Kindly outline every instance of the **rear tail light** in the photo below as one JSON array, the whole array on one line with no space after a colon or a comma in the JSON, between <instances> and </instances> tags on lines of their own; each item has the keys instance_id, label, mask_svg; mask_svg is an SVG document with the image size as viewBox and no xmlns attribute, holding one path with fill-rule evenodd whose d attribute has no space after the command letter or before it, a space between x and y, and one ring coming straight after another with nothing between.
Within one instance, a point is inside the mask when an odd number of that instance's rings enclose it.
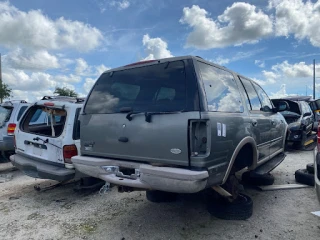
<instances>
[{"instance_id":1,"label":"rear tail light","mask_svg":"<svg viewBox=\"0 0 320 240\"><path fill-rule=\"evenodd\" d=\"M10 135L14 135L15 127L16 129L16 124L14 123L9 123L7 129L7 134Z\"/></svg>"},{"instance_id":2,"label":"rear tail light","mask_svg":"<svg viewBox=\"0 0 320 240\"><path fill-rule=\"evenodd\" d=\"M191 120L190 123L189 141L190 151L191 156L202 156L208 153L208 121L204 120Z\"/></svg>"},{"instance_id":3,"label":"rear tail light","mask_svg":"<svg viewBox=\"0 0 320 240\"><path fill-rule=\"evenodd\" d=\"M70 163L70 164L72 163L71 159L72 157L77 155L78 154L76 145L64 145L63 150L63 155L65 164L66 163Z\"/></svg>"}]
</instances>

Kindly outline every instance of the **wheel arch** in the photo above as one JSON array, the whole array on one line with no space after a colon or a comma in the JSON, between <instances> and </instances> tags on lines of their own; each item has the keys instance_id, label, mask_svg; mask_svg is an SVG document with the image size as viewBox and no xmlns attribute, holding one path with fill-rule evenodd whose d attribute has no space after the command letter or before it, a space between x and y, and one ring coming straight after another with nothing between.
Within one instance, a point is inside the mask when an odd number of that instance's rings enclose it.
<instances>
[{"instance_id":1,"label":"wheel arch","mask_svg":"<svg viewBox=\"0 0 320 240\"><path fill-rule=\"evenodd\" d=\"M252 153L252 158L251 165L247 167L250 169L254 169L257 165L258 157L258 153L255 140L252 137L248 136L241 140L235 149L233 153L226 172L224 177L222 181L222 184L224 184L228 178L230 174L231 170L235 163L237 158L241 152L245 150L246 148L251 147Z\"/></svg>"}]
</instances>

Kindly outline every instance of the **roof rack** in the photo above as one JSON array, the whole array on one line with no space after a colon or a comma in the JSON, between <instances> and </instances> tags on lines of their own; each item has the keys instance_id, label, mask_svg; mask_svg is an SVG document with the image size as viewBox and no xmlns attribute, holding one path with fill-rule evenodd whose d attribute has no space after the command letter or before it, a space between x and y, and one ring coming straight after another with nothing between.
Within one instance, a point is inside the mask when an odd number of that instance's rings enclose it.
<instances>
[{"instance_id":1,"label":"roof rack","mask_svg":"<svg viewBox=\"0 0 320 240\"><path fill-rule=\"evenodd\" d=\"M86 101L85 100L85 98L77 97L61 96L45 96L40 100L49 100L53 101L58 100L56 101L62 100L72 102L78 103Z\"/></svg>"},{"instance_id":2,"label":"roof rack","mask_svg":"<svg viewBox=\"0 0 320 240\"><path fill-rule=\"evenodd\" d=\"M23 100L9 100L4 102L3 101L2 105L9 105L7 104L13 105L13 103L17 103L15 102L22 103L27 103L27 101Z\"/></svg>"}]
</instances>

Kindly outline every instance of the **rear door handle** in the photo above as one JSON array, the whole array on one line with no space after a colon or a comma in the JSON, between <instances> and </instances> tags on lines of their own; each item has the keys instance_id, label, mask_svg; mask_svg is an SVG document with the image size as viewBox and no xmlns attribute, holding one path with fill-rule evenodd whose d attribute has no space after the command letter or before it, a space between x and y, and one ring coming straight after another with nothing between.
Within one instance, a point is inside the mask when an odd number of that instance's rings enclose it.
<instances>
[{"instance_id":1,"label":"rear door handle","mask_svg":"<svg viewBox=\"0 0 320 240\"><path fill-rule=\"evenodd\" d=\"M254 120L253 119L252 124L253 126L257 126L258 124L258 122Z\"/></svg>"}]
</instances>

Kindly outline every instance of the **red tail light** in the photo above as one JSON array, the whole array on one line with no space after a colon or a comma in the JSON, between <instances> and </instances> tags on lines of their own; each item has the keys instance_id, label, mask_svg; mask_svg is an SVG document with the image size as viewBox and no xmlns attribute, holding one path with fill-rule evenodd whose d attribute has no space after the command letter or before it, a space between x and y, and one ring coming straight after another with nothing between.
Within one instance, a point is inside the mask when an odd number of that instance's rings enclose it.
<instances>
[{"instance_id":1,"label":"red tail light","mask_svg":"<svg viewBox=\"0 0 320 240\"><path fill-rule=\"evenodd\" d=\"M52 102L46 102L42 105L47 106L54 106L54 103Z\"/></svg>"},{"instance_id":2,"label":"red tail light","mask_svg":"<svg viewBox=\"0 0 320 240\"><path fill-rule=\"evenodd\" d=\"M14 123L9 123L7 129L7 134L10 135L14 135L15 127L16 129L16 124Z\"/></svg>"},{"instance_id":3,"label":"red tail light","mask_svg":"<svg viewBox=\"0 0 320 240\"><path fill-rule=\"evenodd\" d=\"M67 163L72 163L71 158L72 157L77 155L78 153L77 154L77 149L76 145L65 145L63 148L63 152L64 162Z\"/></svg>"}]
</instances>

